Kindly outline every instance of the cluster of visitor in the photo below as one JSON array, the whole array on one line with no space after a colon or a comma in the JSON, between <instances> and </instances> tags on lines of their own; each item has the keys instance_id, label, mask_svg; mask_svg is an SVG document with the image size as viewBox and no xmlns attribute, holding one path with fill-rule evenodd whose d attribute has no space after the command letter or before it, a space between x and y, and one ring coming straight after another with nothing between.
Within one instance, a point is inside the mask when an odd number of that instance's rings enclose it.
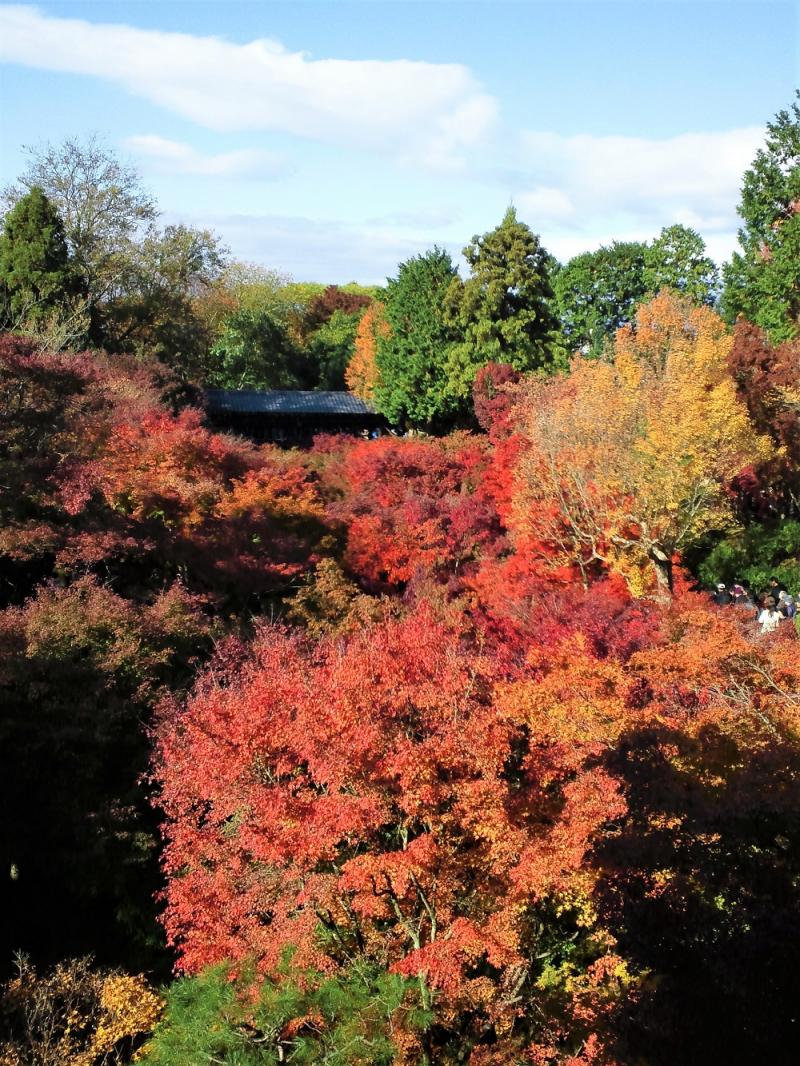
<instances>
[{"instance_id":1,"label":"cluster of visitor","mask_svg":"<svg viewBox=\"0 0 800 1066\"><path fill-rule=\"evenodd\" d=\"M731 606L746 610L758 624L762 633L774 632L779 628L782 622L795 620L797 613L797 603L777 577L772 577L769 582L769 588L755 597L745 582L737 582L729 587L724 583L719 583L711 597L713 604L722 607Z\"/></svg>"}]
</instances>

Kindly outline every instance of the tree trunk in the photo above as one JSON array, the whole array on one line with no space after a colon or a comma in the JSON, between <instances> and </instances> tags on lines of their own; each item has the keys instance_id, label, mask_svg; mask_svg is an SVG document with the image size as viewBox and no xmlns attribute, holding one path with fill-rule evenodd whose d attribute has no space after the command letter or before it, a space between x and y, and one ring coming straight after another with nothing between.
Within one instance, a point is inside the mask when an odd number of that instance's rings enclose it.
<instances>
[{"instance_id":1,"label":"tree trunk","mask_svg":"<svg viewBox=\"0 0 800 1066\"><path fill-rule=\"evenodd\" d=\"M671 597L673 589L673 568L671 558L656 546L651 546L648 554L654 568L657 584L657 597L662 600L667 600Z\"/></svg>"}]
</instances>

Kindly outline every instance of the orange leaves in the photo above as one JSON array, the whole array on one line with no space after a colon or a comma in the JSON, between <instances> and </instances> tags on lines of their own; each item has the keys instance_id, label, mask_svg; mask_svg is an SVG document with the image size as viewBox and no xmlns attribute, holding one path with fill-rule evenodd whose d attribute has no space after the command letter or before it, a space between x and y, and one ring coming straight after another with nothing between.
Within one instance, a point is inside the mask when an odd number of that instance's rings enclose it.
<instances>
[{"instance_id":1,"label":"orange leaves","mask_svg":"<svg viewBox=\"0 0 800 1066\"><path fill-rule=\"evenodd\" d=\"M800 727L800 667L797 662L796 639L789 626L775 636L757 637L748 618L738 611L722 612L712 610L703 601L690 595L677 599L664 623L669 642L660 648L640 651L631 658L631 669L647 682L651 692L652 708L665 722L678 723L689 735L699 735L709 725L754 748L769 747L777 738L795 735Z\"/></svg>"},{"instance_id":2,"label":"orange leaves","mask_svg":"<svg viewBox=\"0 0 800 1066\"><path fill-rule=\"evenodd\" d=\"M379 301L373 301L366 309L359 322L355 340L354 354L345 372L345 379L348 389L358 397L368 402L372 399L379 377L377 362L377 342L380 337L387 338L390 333L390 327L384 316L384 304Z\"/></svg>"},{"instance_id":3,"label":"orange leaves","mask_svg":"<svg viewBox=\"0 0 800 1066\"><path fill-rule=\"evenodd\" d=\"M490 981L465 979L464 974L484 958L493 966L501 969L519 963L520 956L486 934L486 929L465 918L456 918L447 929L446 935L412 951L393 966L393 971L408 976L422 974L431 987L463 1001L473 1001L474 1006L493 1000L495 992Z\"/></svg>"},{"instance_id":4,"label":"orange leaves","mask_svg":"<svg viewBox=\"0 0 800 1066\"><path fill-rule=\"evenodd\" d=\"M188 409L176 417L157 410L147 412L139 422L118 424L112 444L103 458L99 480L101 490L111 506L139 520L156 519L173 528L195 526L211 513L224 490L226 478L245 469L250 458L231 441L220 435L210 433L202 427L200 412Z\"/></svg>"},{"instance_id":5,"label":"orange leaves","mask_svg":"<svg viewBox=\"0 0 800 1066\"><path fill-rule=\"evenodd\" d=\"M594 838L605 824L624 815L628 809L619 785L610 774L596 767L582 772L563 787L563 806L558 820L549 833L544 834L523 851L513 875L514 887L520 898L541 898L560 893L589 892L597 874L585 865Z\"/></svg>"},{"instance_id":6,"label":"orange leaves","mask_svg":"<svg viewBox=\"0 0 800 1066\"><path fill-rule=\"evenodd\" d=\"M609 822L626 813L618 780L596 762L602 736L611 741L614 731L571 721L558 704L567 687L555 678L570 672L597 704L612 701L611 688L624 689L622 665L596 661L580 644L535 667L542 686L553 683L540 699L533 681L502 686L498 665L459 630L423 609L339 639L309 645L279 630L264 628L239 673L215 683L212 672L177 720L162 724L156 768L166 815L167 930L189 972L217 959L255 957L263 970L274 970L289 943L307 963L325 967L358 952L420 982L421 996L434 996L442 1022L456 1027L465 1012L477 1012L510 1034L520 1014L518 993L532 968L533 908L547 904L582 913L580 928L589 930L597 921L588 900L597 876L588 859ZM602 955L603 937L586 947L591 960ZM623 698L617 697L618 718L624 716ZM611 717L604 705L597 721Z\"/></svg>"},{"instance_id":7,"label":"orange leaves","mask_svg":"<svg viewBox=\"0 0 800 1066\"><path fill-rule=\"evenodd\" d=\"M647 591L656 579L667 583L671 557L711 529L725 528L733 522L724 485L740 469L770 453L770 443L755 432L726 367L731 343L721 319L709 309L694 307L666 292L638 310L636 325L617 332L614 363L577 358L568 378L532 383L518 410L527 446L519 465L519 487L513 523L516 535L549 545L561 560L574 562L585 574L602 567L622 573L637 596Z\"/></svg>"},{"instance_id":8,"label":"orange leaves","mask_svg":"<svg viewBox=\"0 0 800 1066\"><path fill-rule=\"evenodd\" d=\"M575 745L578 751L599 749L615 742L626 723L620 703L620 693L624 683L625 671L621 663L608 659L600 662L587 653L586 638L580 635L551 650L533 649L529 657L531 664L539 668L539 680L517 682L506 689L502 697L502 707L522 718L534 737Z\"/></svg>"},{"instance_id":9,"label":"orange leaves","mask_svg":"<svg viewBox=\"0 0 800 1066\"><path fill-rule=\"evenodd\" d=\"M169 889L168 928L181 945L186 967L207 956L186 910L186 892L226 889L248 896L253 913L291 913L299 882L326 869L332 871L355 913L409 926L409 951L422 926L447 931L464 881L489 879L499 897L485 896L486 915L503 908L502 885L536 823L510 805L504 775L517 725L490 711L491 666L473 651L460 653L455 635L422 612L401 622L387 622L351 639L346 650L324 641L311 656L296 640L265 630L257 645L255 658L234 687L202 689L174 728L162 732L159 759L164 805L170 819L167 867L174 875ZM217 906L212 919L221 928L213 938L230 949L228 910ZM238 934L248 943L261 923L248 932L236 907ZM306 880L304 909L312 905ZM202 937L208 941L208 913Z\"/></svg>"}]
</instances>

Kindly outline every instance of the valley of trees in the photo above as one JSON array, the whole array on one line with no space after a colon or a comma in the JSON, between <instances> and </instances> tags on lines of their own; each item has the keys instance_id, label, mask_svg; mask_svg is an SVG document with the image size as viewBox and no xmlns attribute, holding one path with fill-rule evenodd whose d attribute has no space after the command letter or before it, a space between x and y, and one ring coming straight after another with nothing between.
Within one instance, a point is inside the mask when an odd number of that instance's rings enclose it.
<instances>
[{"instance_id":1,"label":"valley of trees","mask_svg":"<svg viewBox=\"0 0 800 1066\"><path fill-rule=\"evenodd\" d=\"M644 243L618 242L559 264L514 210L464 248L464 274L439 246L403 262L384 287L312 284L233 259L213 232L165 225L137 175L97 139L35 149L17 184L6 191L0 254L0 840L6 896L0 1000L0 1066L259 1066L276 1063L513 1066L732 1066L795 1061L800 983L800 648L795 618L762 632L751 604L712 603L716 584L800 593L800 106L775 117L742 185L740 249L720 272L695 231L674 224ZM321 435L310 449L281 450L210 430L203 417L203 387L350 390L382 412L396 431L374 440Z\"/></svg>"}]
</instances>

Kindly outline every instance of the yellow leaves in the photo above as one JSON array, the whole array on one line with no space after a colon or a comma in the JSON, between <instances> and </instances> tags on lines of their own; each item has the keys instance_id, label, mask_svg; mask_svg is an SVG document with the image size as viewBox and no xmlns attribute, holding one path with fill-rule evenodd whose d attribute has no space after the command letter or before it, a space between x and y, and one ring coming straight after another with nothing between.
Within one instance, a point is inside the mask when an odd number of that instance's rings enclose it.
<instances>
[{"instance_id":1,"label":"yellow leaves","mask_svg":"<svg viewBox=\"0 0 800 1066\"><path fill-rule=\"evenodd\" d=\"M772 442L756 433L727 368L732 342L721 319L710 308L698 308L676 296L664 292L639 310L636 323L617 332L613 363L577 358L568 377L530 384L521 411L527 446L520 461L514 518L515 532L549 546L558 563L602 564L623 574L634 594L641 595L653 585L653 557L666 560L711 528L725 528L733 523L724 483L745 467L770 457Z\"/></svg>"},{"instance_id":2,"label":"yellow leaves","mask_svg":"<svg viewBox=\"0 0 800 1066\"><path fill-rule=\"evenodd\" d=\"M9 1043L0 1043L0 1064L14 1066L35 1062L40 1066L98 1066L102 1063L129 1061L127 1054L153 1031L163 1010L163 1001L143 976L99 972L91 968L87 959L60 963L47 975L38 974L26 959L19 960L19 974L6 985L3 991L3 1006L14 1018L12 1029L20 1026L18 1037Z\"/></svg>"},{"instance_id":3,"label":"yellow leaves","mask_svg":"<svg viewBox=\"0 0 800 1066\"><path fill-rule=\"evenodd\" d=\"M504 714L527 725L536 739L546 739L577 746L613 743L629 720L623 710L620 692L624 679L622 666L611 659L601 661L582 654L577 640L550 651L550 667L540 680L514 682L501 689L498 698Z\"/></svg>"},{"instance_id":4,"label":"yellow leaves","mask_svg":"<svg viewBox=\"0 0 800 1066\"><path fill-rule=\"evenodd\" d=\"M595 907L588 892L577 889L563 891L555 897L554 906L554 913L559 917L566 914L570 914L578 927L588 929L592 928L598 923L598 915Z\"/></svg>"},{"instance_id":5,"label":"yellow leaves","mask_svg":"<svg viewBox=\"0 0 800 1066\"><path fill-rule=\"evenodd\" d=\"M154 1031L163 1009L163 1000L151 989L143 975L134 976L122 974L107 976L103 982L100 998L102 1013L86 1052L74 1060L74 1066L93 1066L98 1057L110 1054L121 1041Z\"/></svg>"}]
</instances>

